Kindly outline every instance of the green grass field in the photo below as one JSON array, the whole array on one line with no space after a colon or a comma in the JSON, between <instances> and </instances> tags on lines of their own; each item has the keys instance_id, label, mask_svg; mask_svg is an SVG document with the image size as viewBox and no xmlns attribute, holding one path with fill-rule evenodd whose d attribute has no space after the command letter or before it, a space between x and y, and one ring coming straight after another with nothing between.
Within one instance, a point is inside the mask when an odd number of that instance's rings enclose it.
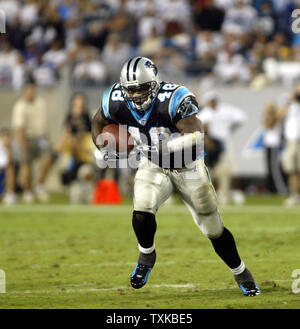
<instances>
[{"instance_id":1,"label":"green grass field","mask_svg":"<svg viewBox=\"0 0 300 329\"><path fill-rule=\"evenodd\" d=\"M291 287L293 281L292 272L299 267L300 208L286 208L280 205L280 199L260 197L254 200L249 198L245 206L227 206L220 209L224 223L234 234L241 256L254 275L262 291L261 295L252 298L244 297L235 282L231 273L214 252L209 240L203 236L196 226L184 205L162 206L157 215L158 229L156 234L157 262L145 287L139 290L131 289L129 282L129 277L136 263L138 253L136 240L131 225L131 205L94 207L90 206L72 206L58 202L52 205L16 206L12 208L0 206L0 268L6 272L6 294L0 294L0 308L99 308L103 309L140 308L150 309L155 308L181 309L226 308L236 309L245 308L300 308L300 294L293 293Z\"/></svg>"}]
</instances>

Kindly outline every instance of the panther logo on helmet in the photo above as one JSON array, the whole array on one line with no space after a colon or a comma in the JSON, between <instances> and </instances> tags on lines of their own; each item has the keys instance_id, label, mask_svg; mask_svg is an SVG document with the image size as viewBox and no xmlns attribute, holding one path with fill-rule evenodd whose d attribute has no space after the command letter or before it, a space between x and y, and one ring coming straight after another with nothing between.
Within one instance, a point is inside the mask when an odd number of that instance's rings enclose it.
<instances>
[{"instance_id":1,"label":"panther logo on helmet","mask_svg":"<svg viewBox=\"0 0 300 329\"><path fill-rule=\"evenodd\" d=\"M145 66L151 69L153 69L155 75L159 74L158 73L158 70L156 66L151 62L150 61L146 61L144 64Z\"/></svg>"}]
</instances>

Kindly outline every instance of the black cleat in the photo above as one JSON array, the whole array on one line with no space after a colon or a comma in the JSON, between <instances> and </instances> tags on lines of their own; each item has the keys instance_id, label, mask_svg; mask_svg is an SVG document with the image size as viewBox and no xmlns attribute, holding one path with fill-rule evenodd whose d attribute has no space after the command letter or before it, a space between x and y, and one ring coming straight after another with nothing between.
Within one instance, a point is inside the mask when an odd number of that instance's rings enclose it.
<instances>
[{"instance_id":1,"label":"black cleat","mask_svg":"<svg viewBox=\"0 0 300 329\"><path fill-rule=\"evenodd\" d=\"M250 297L259 295L261 292L261 291L256 284L253 277L252 276L251 272L246 268L243 273L242 273L238 275L234 275L236 281L238 285L243 292L244 295Z\"/></svg>"},{"instance_id":2,"label":"black cleat","mask_svg":"<svg viewBox=\"0 0 300 329\"><path fill-rule=\"evenodd\" d=\"M146 283L148 279L148 277L155 263L156 258L156 254L154 250L151 254L146 254L140 253L140 256L137 264L134 270L131 275L131 284L134 289L138 289L143 287Z\"/></svg>"},{"instance_id":3,"label":"black cleat","mask_svg":"<svg viewBox=\"0 0 300 329\"><path fill-rule=\"evenodd\" d=\"M250 281L248 282L244 282L244 283L240 285L240 287L242 290L245 296L249 296L250 297L259 295L261 292L257 285L256 286L255 282Z\"/></svg>"},{"instance_id":4,"label":"black cleat","mask_svg":"<svg viewBox=\"0 0 300 329\"><path fill-rule=\"evenodd\" d=\"M149 275L152 269L152 268L142 264L137 264L131 276L131 284L133 288L138 289L143 287L146 283Z\"/></svg>"}]
</instances>

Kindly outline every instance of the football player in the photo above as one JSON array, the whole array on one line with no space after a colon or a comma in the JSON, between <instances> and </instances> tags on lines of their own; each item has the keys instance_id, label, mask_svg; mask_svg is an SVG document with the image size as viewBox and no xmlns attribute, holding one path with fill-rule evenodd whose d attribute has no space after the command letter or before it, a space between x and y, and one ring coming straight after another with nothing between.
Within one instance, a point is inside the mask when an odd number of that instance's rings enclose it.
<instances>
[{"instance_id":1,"label":"football player","mask_svg":"<svg viewBox=\"0 0 300 329\"><path fill-rule=\"evenodd\" d=\"M92 128L93 139L95 144L101 152L104 160L109 159L109 150L107 146L104 147L101 132L105 125L112 124L121 124L127 126L137 145L144 146L134 184L134 209L132 219L133 228L138 241L139 257L136 266L131 275L131 286L136 289L144 286L155 263L156 257L154 238L156 230L156 213L161 204L169 198L173 191L177 191L190 212L196 224L204 235L209 238L215 251L230 269L238 285L246 296L255 296L261 293L251 274L240 257L232 234L223 224L218 208L216 196L209 174L204 162L202 145L204 136L201 121L195 116L199 111L195 96L186 87L160 81L157 68L150 59L143 57L134 57L125 63L121 71L120 82L114 84L105 91L100 108L93 119ZM188 157L178 156L187 153Z\"/></svg>"}]
</instances>

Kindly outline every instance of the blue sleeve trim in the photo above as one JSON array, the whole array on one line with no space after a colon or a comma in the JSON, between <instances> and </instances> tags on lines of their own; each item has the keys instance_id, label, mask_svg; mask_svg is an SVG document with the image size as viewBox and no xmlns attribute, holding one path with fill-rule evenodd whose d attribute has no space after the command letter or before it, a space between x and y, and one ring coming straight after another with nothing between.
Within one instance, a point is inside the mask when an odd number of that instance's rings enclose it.
<instances>
[{"instance_id":1,"label":"blue sleeve trim","mask_svg":"<svg viewBox=\"0 0 300 329\"><path fill-rule=\"evenodd\" d=\"M175 90L172 96L170 103L169 113L172 119L175 117L177 109L179 105L184 98L188 96L194 96L186 87L182 86Z\"/></svg>"},{"instance_id":2,"label":"blue sleeve trim","mask_svg":"<svg viewBox=\"0 0 300 329\"><path fill-rule=\"evenodd\" d=\"M104 92L104 94L102 100L102 106L104 114L107 119L111 119L110 115L109 114L109 105L110 95L112 90L114 86L114 85L110 87Z\"/></svg>"},{"instance_id":3,"label":"blue sleeve trim","mask_svg":"<svg viewBox=\"0 0 300 329\"><path fill-rule=\"evenodd\" d=\"M185 118L195 114L199 113L200 110L198 108L194 108L196 109L194 110L190 113L186 114L188 115L183 115L182 118Z\"/></svg>"}]
</instances>

